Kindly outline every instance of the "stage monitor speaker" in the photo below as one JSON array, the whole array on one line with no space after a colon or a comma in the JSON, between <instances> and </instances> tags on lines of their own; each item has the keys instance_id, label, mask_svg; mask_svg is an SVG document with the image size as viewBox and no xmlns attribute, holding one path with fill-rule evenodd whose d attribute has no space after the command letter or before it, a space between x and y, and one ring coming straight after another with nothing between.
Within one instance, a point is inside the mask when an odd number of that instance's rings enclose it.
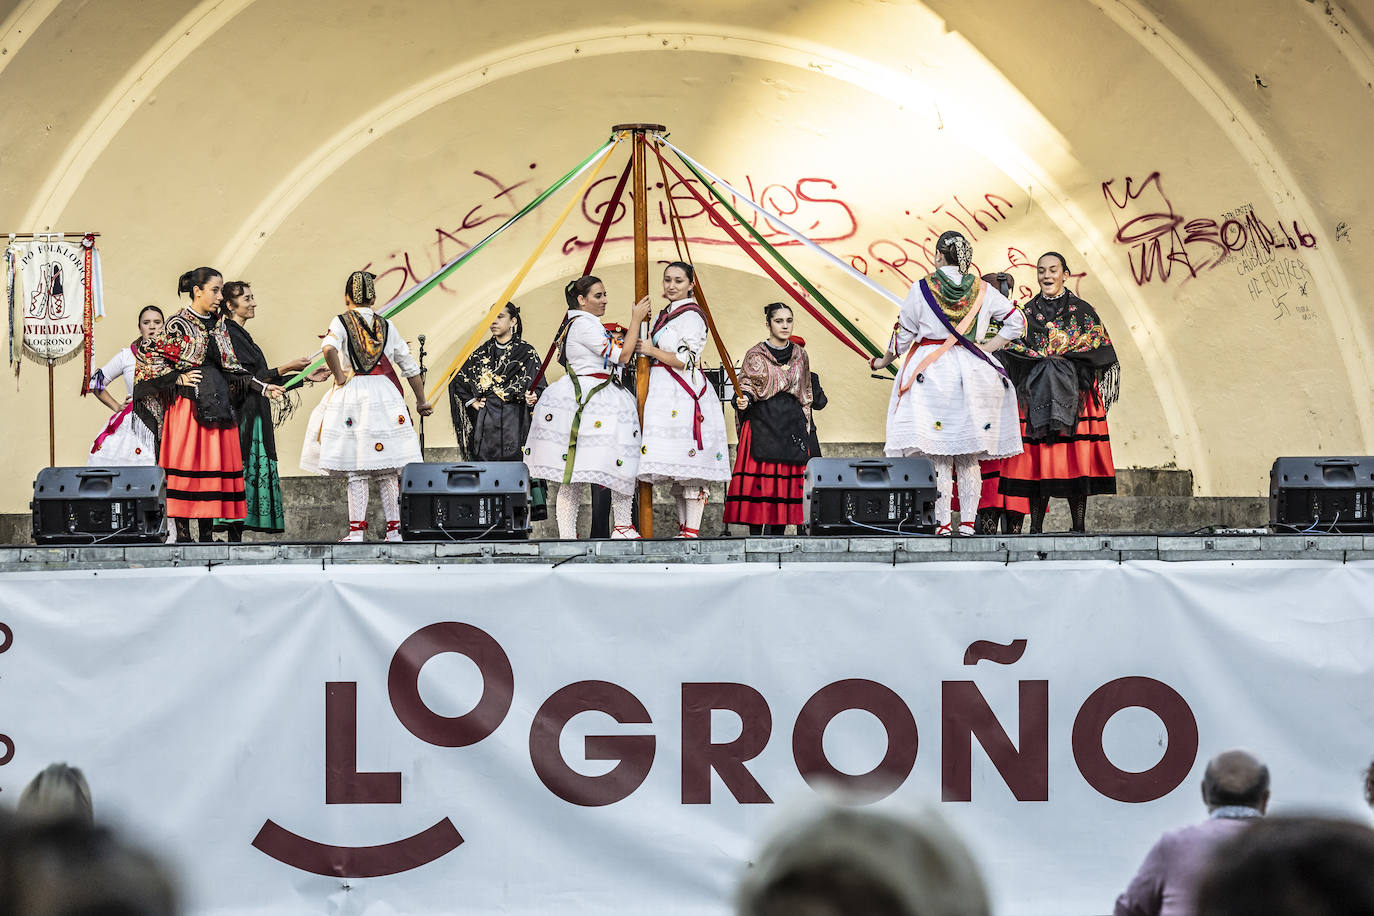
<instances>
[{"instance_id":1,"label":"stage monitor speaker","mask_svg":"<svg viewBox=\"0 0 1374 916\"><path fill-rule=\"evenodd\" d=\"M814 458L807 463L804 478L804 515L808 532L813 535L904 535L933 532L935 526L934 509L938 494L933 463L927 458Z\"/></svg>"},{"instance_id":2,"label":"stage monitor speaker","mask_svg":"<svg viewBox=\"0 0 1374 916\"><path fill-rule=\"evenodd\" d=\"M529 473L523 462L430 463L414 463L404 466L401 481L401 533L404 540L436 540L527 539L531 529L529 501Z\"/></svg>"},{"instance_id":3,"label":"stage monitor speaker","mask_svg":"<svg viewBox=\"0 0 1374 916\"><path fill-rule=\"evenodd\" d=\"M119 467L49 467L40 471L34 483L32 509L32 537L36 544L122 544L163 543L168 535L165 508L165 473L157 466L123 466Z\"/></svg>"},{"instance_id":4,"label":"stage monitor speaker","mask_svg":"<svg viewBox=\"0 0 1374 916\"><path fill-rule=\"evenodd\" d=\"M1374 532L1374 456L1355 457L1279 457L1272 466L1269 502L1271 529L1277 531L1352 533Z\"/></svg>"}]
</instances>

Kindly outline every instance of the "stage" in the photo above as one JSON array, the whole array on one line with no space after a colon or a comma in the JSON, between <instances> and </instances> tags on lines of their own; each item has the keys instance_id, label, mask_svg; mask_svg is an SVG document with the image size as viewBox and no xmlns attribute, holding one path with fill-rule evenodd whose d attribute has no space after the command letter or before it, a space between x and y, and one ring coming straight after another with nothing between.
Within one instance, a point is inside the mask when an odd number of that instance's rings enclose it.
<instances>
[{"instance_id":1,"label":"stage","mask_svg":"<svg viewBox=\"0 0 1374 916\"><path fill-rule=\"evenodd\" d=\"M0 572L91 569L286 565L407 564L411 565L612 563L629 564L691 564L836 562L898 565L929 562L1014 563L1066 560L1111 563L1142 560L1183 561L1325 560L1343 563L1374 560L1374 535L1270 534L1248 533L1195 535L1118 534L938 537L769 537L648 540L560 540L427 542L184 544L140 546L0 546Z\"/></svg>"}]
</instances>

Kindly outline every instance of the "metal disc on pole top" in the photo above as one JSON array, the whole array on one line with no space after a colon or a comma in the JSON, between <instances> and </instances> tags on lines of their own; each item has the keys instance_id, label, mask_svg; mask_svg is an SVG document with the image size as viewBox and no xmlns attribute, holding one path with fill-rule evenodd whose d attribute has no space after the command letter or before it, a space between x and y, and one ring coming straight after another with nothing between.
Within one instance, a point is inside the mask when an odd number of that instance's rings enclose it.
<instances>
[{"instance_id":1,"label":"metal disc on pole top","mask_svg":"<svg viewBox=\"0 0 1374 916\"><path fill-rule=\"evenodd\" d=\"M645 132L662 133L667 131L666 126L660 124L640 123L627 123L613 126L612 131L617 133L622 132L634 132L638 133Z\"/></svg>"}]
</instances>

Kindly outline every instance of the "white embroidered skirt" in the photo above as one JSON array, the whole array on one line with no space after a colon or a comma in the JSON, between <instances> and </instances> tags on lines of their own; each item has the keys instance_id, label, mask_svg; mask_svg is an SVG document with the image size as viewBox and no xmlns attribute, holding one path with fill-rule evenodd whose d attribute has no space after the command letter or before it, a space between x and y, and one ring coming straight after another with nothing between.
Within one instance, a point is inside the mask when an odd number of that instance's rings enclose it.
<instances>
[{"instance_id":1,"label":"white embroidered skirt","mask_svg":"<svg viewBox=\"0 0 1374 916\"><path fill-rule=\"evenodd\" d=\"M701 485L714 481L727 481L732 477L723 408L709 384L698 403L662 366L655 366L651 372L649 391L645 406L643 426L643 450L639 466L639 479L650 483L679 482ZM699 403L703 418L701 432L702 445L698 446L693 431L693 420L695 404ZM689 376L684 372L678 373L697 391L701 390L703 379L699 372Z\"/></svg>"},{"instance_id":2,"label":"white embroidered skirt","mask_svg":"<svg viewBox=\"0 0 1374 916\"><path fill-rule=\"evenodd\" d=\"M913 375L918 364L938 344L928 344L919 348L893 385L887 417L885 453L898 458L911 449L933 456L973 456L982 461L1021 454L1022 446L1015 391L992 366L957 345L924 371L922 382L913 382L899 401L898 393L903 380Z\"/></svg>"},{"instance_id":3,"label":"white embroidered skirt","mask_svg":"<svg viewBox=\"0 0 1374 916\"><path fill-rule=\"evenodd\" d=\"M635 396L611 383L592 394L605 380L584 376L578 379L585 405L577 419L577 437L574 445L571 433L578 406L571 377L564 376L545 389L534 410L531 427L523 453L531 476L559 483L565 481L565 471L571 466L569 481L599 484L622 494L633 493L640 462L640 433Z\"/></svg>"},{"instance_id":4,"label":"white embroidered skirt","mask_svg":"<svg viewBox=\"0 0 1374 916\"><path fill-rule=\"evenodd\" d=\"M331 476L343 476L351 472L366 472L399 469L409 463L422 461L417 435L404 400L394 383L385 376L354 376L345 387L331 387L309 418L299 466L303 471Z\"/></svg>"},{"instance_id":5,"label":"white embroidered skirt","mask_svg":"<svg viewBox=\"0 0 1374 916\"><path fill-rule=\"evenodd\" d=\"M103 433L104 439L93 444L87 462L87 467L114 466L156 466L158 456L155 437L145 424L132 412L126 413L121 412L112 416Z\"/></svg>"}]
</instances>

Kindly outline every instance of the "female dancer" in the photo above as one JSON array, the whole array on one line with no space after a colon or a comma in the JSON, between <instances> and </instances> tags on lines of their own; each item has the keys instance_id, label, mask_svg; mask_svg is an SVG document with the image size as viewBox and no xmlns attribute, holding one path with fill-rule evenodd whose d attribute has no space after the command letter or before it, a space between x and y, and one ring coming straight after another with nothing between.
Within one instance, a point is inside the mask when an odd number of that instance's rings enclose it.
<instances>
[{"instance_id":1,"label":"female dancer","mask_svg":"<svg viewBox=\"0 0 1374 916\"><path fill-rule=\"evenodd\" d=\"M250 380L231 386L231 395L238 423L245 481L246 518L242 521L224 521L230 542L241 542L243 529L279 534L285 530L284 508L279 479L272 404ZM310 358L303 356L274 369L270 367L264 354L245 327L256 315L256 301L251 285L246 281L232 281L224 285L222 309L229 320L226 325L237 356L250 377L274 385L283 385L287 377L308 365ZM321 381L328 371L322 368L311 379Z\"/></svg>"},{"instance_id":2,"label":"female dancer","mask_svg":"<svg viewBox=\"0 0 1374 916\"><path fill-rule=\"evenodd\" d=\"M569 310L558 335L560 358L568 373L549 386L538 399L525 449L525 460L531 476L562 482L554 504L560 539L577 537L577 517L585 483L596 483L611 489L614 518L613 538L639 538L630 513L641 453L637 405L634 395L611 382L614 366L628 362L635 350L640 323L647 318L651 305L647 296L634 306L623 346L615 344L600 320L606 311L607 294L603 283L595 276L585 276L566 284L565 299Z\"/></svg>"},{"instance_id":3,"label":"female dancer","mask_svg":"<svg viewBox=\"0 0 1374 916\"><path fill-rule=\"evenodd\" d=\"M206 266L182 274L177 289L190 298L190 305L169 320L161 332L138 344L134 411L159 437L159 464L166 472L166 512L175 522L177 540L190 540L189 518L199 518L199 540L209 542L215 519L240 520L246 515L241 447L230 396L230 378L246 380L247 372L237 358L220 309L223 281L219 272ZM252 380L264 395L281 394L281 387L260 380Z\"/></svg>"},{"instance_id":4,"label":"female dancer","mask_svg":"<svg viewBox=\"0 0 1374 916\"><path fill-rule=\"evenodd\" d=\"M789 307L777 301L763 308L769 338L753 346L745 355L740 370L736 404L743 416L734 468L726 497L724 523L748 525L751 534L783 534L788 524L803 525L803 475L810 452L811 415L813 392L809 358L804 348L791 342L794 315Z\"/></svg>"},{"instance_id":5,"label":"female dancer","mask_svg":"<svg viewBox=\"0 0 1374 916\"><path fill-rule=\"evenodd\" d=\"M376 479L386 524L386 541L400 541L399 472L406 464L422 460L415 428L407 410L399 377L406 378L415 394L417 412L426 417L433 412L425 398L419 368L402 336L392 323L374 312L376 276L366 271L354 271L345 283L345 312L335 316L321 345L335 385L311 414L299 464L303 471L347 478L349 531L342 541L362 541L368 528L369 479Z\"/></svg>"},{"instance_id":6,"label":"female dancer","mask_svg":"<svg viewBox=\"0 0 1374 916\"><path fill-rule=\"evenodd\" d=\"M525 396L541 364L539 353L523 337L520 310L509 301L490 324L492 336L475 350L451 380L449 387L450 408L461 458L471 461L519 461L523 459L522 449L530 427L531 407ZM545 384L542 378L538 391L542 391Z\"/></svg>"},{"instance_id":7,"label":"female dancer","mask_svg":"<svg viewBox=\"0 0 1374 916\"><path fill-rule=\"evenodd\" d=\"M1120 366L1111 341L1095 309L1064 287L1069 271L1063 255L1048 251L1036 263L1040 292L1026 306L1029 326L1024 340L1008 347L1002 355L1025 408L1022 419L1023 454L1005 463L999 488L1003 494L1030 499L1031 533L1041 533L1050 497L1067 498L1074 532L1085 532L1087 496L1116 493L1115 473L1106 414L1119 395Z\"/></svg>"},{"instance_id":8,"label":"female dancer","mask_svg":"<svg viewBox=\"0 0 1374 916\"><path fill-rule=\"evenodd\" d=\"M652 484L669 483L678 509L679 537L697 538L711 482L729 480L728 446L722 406L698 365L709 334L702 310L693 297L694 269L683 261L670 262L663 275L663 294L668 303L652 325L650 340L639 340L635 353L648 356L653 360L643 418L643 443L638 479Z\"/></svg>"},{"instance_id":9,"label":"female dancer","mask_svg":"<svg viewBox=\"0 0 1374 916\"><path fill-rule=\"evenodd\" d=\"M902 368L894 382L888 411L886 454L893 457L926 456L934 462L939 490L936 508L937 533L949 536L954 472L958 475L961 506L977 507L981 488L980 461L1011 456L1021 452L1014 392L999 363L989 355L1023 333L1026 319L1003 295L969 271L973 249L962 234L952 231L942 234L936 242L937 270L912 286L902 306L899 321L885 356L869 362L874 369L885 367L905 351ZM996 319L1003 323L1000 331L982 344L986 322ZM974 511L959 525L962 536L975 534Z\"/></svg>"},{"instance_id":10,"label":"female dancer","mask_svg":"<svg viewBox=\"0 0 1374 916\"><path fill-rule=\"evenodd\" d=\"M151 430L137 417L132 415L135 380L136 352L139 344L160 331L164 324L164 314L156 305L147 305L139 312L138 321L140 335L129 347L123 348L103 367L92 376L89 388L114 414L93 444L87 462L88 466L119 466L140 465L151 466L157 464L157 443ZM122 404L109 393L108 386L121 375L124 380L128 396Z\"/></svg>"}]
</instances>

